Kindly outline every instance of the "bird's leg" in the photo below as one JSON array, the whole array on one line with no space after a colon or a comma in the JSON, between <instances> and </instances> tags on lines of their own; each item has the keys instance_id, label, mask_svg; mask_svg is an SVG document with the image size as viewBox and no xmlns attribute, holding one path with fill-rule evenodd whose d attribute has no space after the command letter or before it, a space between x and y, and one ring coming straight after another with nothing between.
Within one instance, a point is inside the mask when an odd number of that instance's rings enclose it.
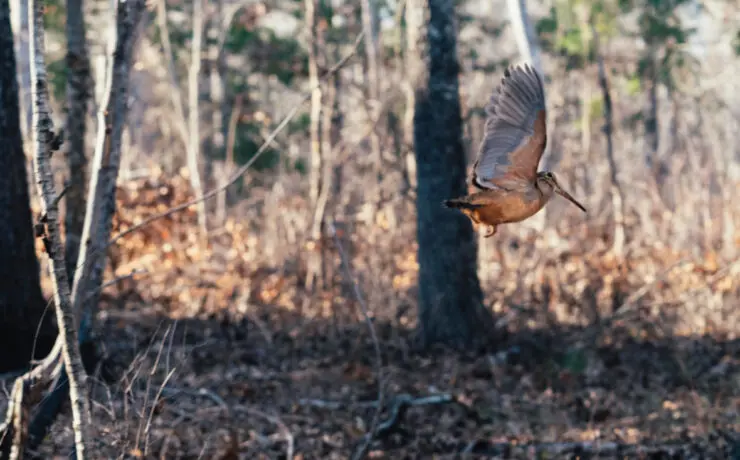
<instances>
[{"instance_id":1,"label":"bird's leg","mask_svg":"<svg viewBox=\"0 0 740 460\"><path fill-rule=\"evenodd\" d=\"M463 213L475 224L479 224L480 222L477 216L477 212L466 209L463 209Z\"/></svg>"},{"instance_id":2,"label":"bird's leg","mask_svg":"<svg viewBox=\"0 0 740 460\"><path fill-rule=\"evenodd\" d=\"M483 237L487 238L491 237L496 234L497 230L497 226L493 225L489 225L488 227L488 231L486 235Z\"/></svg>"}]
</instances>

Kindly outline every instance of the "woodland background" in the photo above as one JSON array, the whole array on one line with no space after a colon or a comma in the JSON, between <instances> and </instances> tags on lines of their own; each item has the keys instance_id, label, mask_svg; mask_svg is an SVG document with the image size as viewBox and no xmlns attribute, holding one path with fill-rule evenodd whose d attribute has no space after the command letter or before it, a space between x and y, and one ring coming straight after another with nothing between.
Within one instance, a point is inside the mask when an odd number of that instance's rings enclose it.
<instances>
[{"instance_id":1,"label":"woodland background","mask_svg":"<svg viewBox=\"0 0 740 460\"><path fill-rule=\"evenodd\" d=\"M121 238L109 250L104 289L92 332L101 362L92 372L90 397L96 426L111 458L378 458L428 458L480 453L512 458L539 450L555 457L580 451L676 453L682 458L738 458L740 447L740 208L734 198L740 190L740 4L718 0L429 0L360 0L151 1L145 14L131 72L113 235L228 182L241 166L252 165L226 191ZM417 206L437 202L425 149L434 149L420 134L418 89L428 8L454 12L454 29L430 22L429 29L456 38L461 128L461 149L452 151L471 165L482 136L485 104L507 65L528 60L545 75L550 144L542 163L590 211L585 215L564 200L554 199L538 217L501 228L493 239L477 235L477 271L484 306L494 319L477 328L473 310L429 307L419 302L420 293L456 266L430 265L435 275L420 281L419 260L467 243L447 237L447 246L418 246L430 233L470 224L440 209L418 229ZM88 1L83 5L91 78L76 87L90 90L84 145L68 141L52 159L58 184L87 182L112 13L108 2ZM80 118L66 119L74 86L68 53L81 18L68 16L69 4L47 1L46 40L54 123L73 131ZM30 156L31 106L22 0L11 4L20 89L21 126ZM68 251L75 251L86 196L72 188L61 201ZM73 443L69 412L65 407L39 452L66 455ZM36 241L44 297L52 298L42 244ZM299 110L272 140L271 133L295 107ZM444 288L475 299L463 285ZM31 209L38 215L38 197L31 186ZM446 115L430 102L428 118ZM381 427L367 444L365 434L379 423ZM463 180L453 169L445 183ZM335 72L332 66L354 52Z\"/></svg>"}]
</instances>

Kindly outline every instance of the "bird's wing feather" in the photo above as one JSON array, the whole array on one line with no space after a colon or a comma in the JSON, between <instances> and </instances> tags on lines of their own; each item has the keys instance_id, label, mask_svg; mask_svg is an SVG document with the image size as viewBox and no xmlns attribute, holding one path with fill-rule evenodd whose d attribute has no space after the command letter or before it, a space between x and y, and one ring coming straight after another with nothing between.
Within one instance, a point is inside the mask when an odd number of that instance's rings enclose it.
<instances>
[{"instance_id":1,"label":"bird's wing feather","mask_svg":"<svg viewBox=\"0 0 740 460\"><path fill-rule=\"evenodd\" d=\"M539 162L546 145L546 113L543 84L540 76L530 65L525 65L507 68L500 84L494 91L486 107L488 115L485 132L473 170L472 184L482 189L496 188L517 189L534 180Z\"/></svg>"}]
</instances>

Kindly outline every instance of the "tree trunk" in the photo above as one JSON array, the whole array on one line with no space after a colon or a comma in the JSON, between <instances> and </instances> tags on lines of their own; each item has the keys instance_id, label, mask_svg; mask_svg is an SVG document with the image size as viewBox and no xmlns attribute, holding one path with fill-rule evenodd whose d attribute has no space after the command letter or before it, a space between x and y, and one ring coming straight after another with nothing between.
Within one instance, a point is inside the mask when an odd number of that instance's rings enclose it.
<instances>
[{"instance_id":1,"label":"tree trunk","mask_svg":"<svg viewBox=\"0 0 740 460\"><path fill-rule=\"evenodd\" d=\"M373 127L370 136L371 153L376 175L381 173L382 167L382 157L380 137L377 130L378 126L377 119L379 115L380 101L380 80L378 63L379 57L377 41L378 37L377 16L377 6L373 0L361 0L361 18L364 37L366 64L365 81L365 103L369 121Z\"/></svg>"},{"instance_id":2,"label":"tree trunk","mask_svg":"<svg viewBox=\"0 0 740 460\"><path fill-rule=\"evenodd\" d=\"M613 133L614 127L612 111L612 104L606 70L603 57L600 53L599 37L595 28L591 23L591 30L594 41L594 46L597 59L599 82L603 96L603 110L605 122L604 130L604 134L606 138L606 154L609 167L610 187L610 192L612 200L614 231L612 245L612 251L620 258L624 256L625 246L625 240L624 217L625 213L624 206L624 192L618 177L618 170L614 152L613 139Z\"/></svg>"},{"instance_id":3,"label":"tree trunk","mask_svg":"<svg viewBox=\"0 0 740 460\"><path fill-rule=\"evenodd\" d=\"M45 61L45 32L43 19L46 6L42 0L30 0L29 5L29 28L31 39L30 57L32 61L31 68L32 96L34 107L32 115L34 154L34 174L41 205L45 252L49 258L49 268L57 321L60 331L59 335L64 363L67 370L76 454L78 459L94 458L94 454L86 455L93 437L89 402L87 398L87 377L82 362L78 339L77 317L71 298L71 285L66 269L66 261L61 237L59 213L57 204L58 196L55 189L53 169L51 163L54 136L48 90L48 80Z\"/></svg>"},{"instance_id":4,"label":"tree trunk","mask_svg":"<svg viewBox=\"0 0 740 460\"><path fill-rule=\"evenodd\" d=\"M18 78L20 86L18 92L21 103L20 105L21 129L22 136L30 137L31 129L30 66L28 54L29 45L28 28L28 0L11 0L11 20L13 31L17 36L15 42L16 62L16 66L19 71Z\"/></svg>"},{"instance_id":5,"label":"tree trunk","mask_svg":"<svg viewBox=\"0 0 740 460\"><path fill-rule=\"evenodd\" d=\"M189 136L186 141L189 146L187 150L187 162L190 181L194 194L199 197L204 195L204 191L200 169L201 144L200 127L200 108L199 103L200 89L199 84L202 59L201 53L204 21L203 0L194 0L193 5L193 26L191 46L191 59L188 77L188 124ZM205 201L200 201L196 206L201 240L204 244L207 240L207 219Z\"/></svg>"},{"instance_id":6,"label":"tree trunk","mask_svg":"<svg viewBox=\"0 0 740 460\"><path fill-rule=\"evenodd\" d=\"M320 119L322 92L319 86L318 63L318 54L317 37L318 33L316 25L317 19L317 4L316 0L306 0L305 7L306 28L308 33L309 47L308 57L309 85L313 88L311 96L310 123L309 129L310 141L309 199L311 206L315 207L318 198L320 187L320 172L321 164L320 141Z\"/></svg>"},{"instance_id":7,"label":"tree trunk","mask_svg":"<svg viewBox=\"0 0 740 460\"><path fill-rule=\"evenodd\" d=\"M492 328L492 316L482 305L482 293L476 271L476 246L472 226L467 217L442 206L443 200L464 195L466 191L466 160L462 143L462 128L459 92L454 0L429 0L427 6L423 5L424 0L411 0L407 7L423 9L428 7L418 35L417 58L410 57L412 81L415 87L414 142L417 164L417 226L419 273L419 330L423 345L441 343L457 347L470 346Z\"/></svg>"},{"instance_id":8,"label":"tree trunk","mask_svg":"<svg viewBox=\"0 0 740 460\"><path fill-rule=\"evenodd\" d=\"M511 24L521 59L531 63L544 80L545 74L541 57L540 49L536 34L528 15L526 0L507 0L507 7ZM547 219L547 209L546 207L522 223L526 226L528 226L542 233L545 228L545 224ZM550 170L556 162L551 153L551 141L543 154L541 161L543 170Z\"/></svg>"},{"instance_id":9,"label":"tree trunk","mask_svg":"<svg viewBox=\"0 0 740 460\"><path fill-rule=\"evenodd\" d=\"M68 48L66 59L69 75L66 98L67 102L67 129L68 141L65 147L69 177L70 188L65 197L65 251L69 278L73 279L79 250L80 240L86 210L85 199L87 180L87 161L85 145L87 110L91 84L89 55L88 57L83 8L83 0L69 0L67 4L67 16L66 29Z\"/></svg>"},{"instance_id":10,"label":"tree trunk","mask_svg":"<svg viewBox=\"0 0 740 460\"><path fill-rule=\"evenodd\" d=\"M0 363L0 373L28 366L33 349L37 359L46 355L53 344L56 334L51 314L44 316L46 305L40 289L39 266L36 258L24 154L22 146L15 58L8 0L0 0L0 138L2 142L0 146L0 203L0 316L0 349L13 351L1 354ZM43 318L43 323L37 338L37 330Z\"/></svg>"}]
</instances>

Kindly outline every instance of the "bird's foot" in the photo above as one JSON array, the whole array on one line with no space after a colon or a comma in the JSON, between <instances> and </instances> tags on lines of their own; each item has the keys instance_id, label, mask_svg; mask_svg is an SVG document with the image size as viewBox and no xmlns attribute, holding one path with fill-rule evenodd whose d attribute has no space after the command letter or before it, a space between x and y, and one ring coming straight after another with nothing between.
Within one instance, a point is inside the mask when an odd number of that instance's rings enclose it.
<instances>
[{"instance_id":1,"label":"bird's foot","mask_svg":"<svg viewBox=\"0 0 740 460\"><path fill-rule=\"evenodd\" d=\"M484 237L484 238L488 238L491 237L496 234L497 230L497 228L495 225L491 225L489 226L488 227L488 231Z\"/></svg>"}]
</instances>

